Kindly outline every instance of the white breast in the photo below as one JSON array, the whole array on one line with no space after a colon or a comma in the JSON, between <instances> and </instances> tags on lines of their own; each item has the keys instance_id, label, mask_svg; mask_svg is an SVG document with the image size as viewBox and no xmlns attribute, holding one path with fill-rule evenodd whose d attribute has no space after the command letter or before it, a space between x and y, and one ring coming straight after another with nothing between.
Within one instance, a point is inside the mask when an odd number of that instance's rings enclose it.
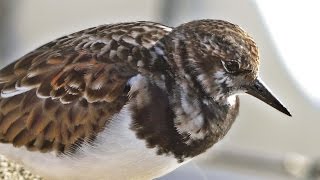
<instances>
[{"instance_id":1,"label":"white breast","mask_svg":"<svg viewBox=\"0 0 320 180\"><path fill-rule=\"evenodd\" d=\"M22 148L15 148L10 145L4 144L0 144L0 153L10 158L25 164L30 170L50 179L106 179L110 180L115 179L151 179L165 174L180 166L177 161L173 156L157 155L156 150L147 148L143 140L138 140L133 132L129 128L131 121L131 114L128 110L127 106L125 106L118 115L114 116L111 123L107 125L107 127L97 138L95 146L89 145L85 145L76 156L66 156L58 158L53 154L48 153L30 152Z\"/></svg>"}]
</instances>

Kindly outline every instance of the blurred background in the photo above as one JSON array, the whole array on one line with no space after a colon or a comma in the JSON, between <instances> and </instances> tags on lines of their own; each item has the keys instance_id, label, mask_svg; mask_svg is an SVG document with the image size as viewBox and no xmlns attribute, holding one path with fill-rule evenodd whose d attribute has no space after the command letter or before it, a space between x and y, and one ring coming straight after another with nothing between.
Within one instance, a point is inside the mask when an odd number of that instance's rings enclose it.
<instances>
[{"instance_id":1,"label":"blurred background","mask_svg":"<svg viewBox=\"0 0 320 180\"><path fill-rule=\"evenodd\" d=\"M93 26L110 23L143 20L160 22L173 27L188 21L198 19L220 19L227 20L241 26L254 38L260 49L261 59L261 75L265 82L290 110L293 116L289 118L263 103L251 97L244 95L240 96L241 102L240 115L228 134L220 143L196 160L159 179L161 180L186 179L225 179L229 180L242 179L318 179L320 172L320 164L317 160L320 156L319 132L320 122L320 69L320 60L318 55L320 38L320 10L320 1L285 1L263 0L259 1L249 0L137 0L134 1L120 0L115 1L111 0L70 0L66 1L58 0L0 0L0 62L2 67L41 45L61 36Z\"/></svg>"}]
</instances>

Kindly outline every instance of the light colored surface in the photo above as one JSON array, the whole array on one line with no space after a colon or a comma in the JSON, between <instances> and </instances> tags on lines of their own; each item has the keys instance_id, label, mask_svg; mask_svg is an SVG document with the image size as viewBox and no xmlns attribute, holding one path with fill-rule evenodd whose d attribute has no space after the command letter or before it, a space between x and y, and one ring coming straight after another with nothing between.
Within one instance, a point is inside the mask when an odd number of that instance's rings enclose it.
<instances>
[{"instance_id":1,"label":"light colored surface","mask_svg":"<svg viewBox=\"0 0 320 180\"><path fill-rule=\"evenodd\" d=\"M20 165L9 161L4 157L0 155L0 179L3 180L40 180L42 179L38 176L34 175L29 171L26 170Z\"/></svg>"},{"instance_id":2,"label":"light colored surface","mask_svg":"<svg viewBox=\"0 0 320 180\"><path fill-rule=\"evenodd\" d=\"M306 3L303 1L290 1L290 6L288 9L288 1L278 1L276 6L273 4L276 2L272 1L257 1L259 9L260 9L267 25L279 51L284 60L285 64L292 75L297 81L301 89L306 92L311 101L313 101L320 109L320 84L314 82L317 82L320 75L318 68L320 65L320 61L315 60L319 53L320 31L320 23L319 19L320 13L319 9L320 5L320 1L309 1ZM301 13L296 13L298 8ZM287 10L283 14L283 9Z\"/></svg>"},{"instance_id":3,"label":"light colored surface","mask_svg":"<svg viewBox=\"0 0 320 180\"><path fill-rule=\"evenodd\" d=\"M84 28L106 23L139 20L165 21L172 25L176 25L193 19L208 18L228 20L241 26L253 36L259 46L261 55L261 76L273 91L288 107L293 114L293 118L289 118L254 98L246 95L241 96L241 102L240 115L229 133L217 148L222 149L228 146L243 148L254 152L282 154L289 152L297 152L312 157L318 157L320 147L318 142L320 122L319 118L320 114L319 107L314 106L305 96L303 90L297 87L297 84L287 71L289 67L285 67L265 24L259 13L255 3L249 0L236 1L232 0L215 1L209 0L175 0L171 8L174 9L169 18L161 18L162 9L161 0L144 0L128 1L124 0L114 1L103 1L95 0L91 1L73 0L66 1L36 0L19 0L14 7L12 30L6 36L11 40L8 45L12 48L9 57L10 61L55 38ZM206 160L211 161L212 154L208 153Z\"/></svg>"}]
</instances>

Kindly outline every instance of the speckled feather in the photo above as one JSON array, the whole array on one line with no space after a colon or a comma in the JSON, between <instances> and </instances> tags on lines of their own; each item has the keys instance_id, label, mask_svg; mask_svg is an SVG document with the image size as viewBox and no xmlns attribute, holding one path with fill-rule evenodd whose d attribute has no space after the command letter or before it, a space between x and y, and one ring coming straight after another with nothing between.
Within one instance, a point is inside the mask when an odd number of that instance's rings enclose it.
<instances>
[{"instance_id":1,"label":"speckled feather","mask_svg":"<svg viewBox=\"0 0 320 180\"><path fill-rule=\"evenodd\" d=\"M138 61L148 63L149 59L145 57L147 49L154 45L156 41L169 32L170 28L151 22L141 22L137 23L125 23L95 27L60 38L37 49L9 65L0 71L0 86L1 90L0 109L0 138L1 142L11 143L17 147L24 146L31 150L66 152L75 145L79 145L84 141L89 141L104 128L109 118L119 111L128 99L125 87L128 79L139 72Z\"/></svg>"}]
</instances>

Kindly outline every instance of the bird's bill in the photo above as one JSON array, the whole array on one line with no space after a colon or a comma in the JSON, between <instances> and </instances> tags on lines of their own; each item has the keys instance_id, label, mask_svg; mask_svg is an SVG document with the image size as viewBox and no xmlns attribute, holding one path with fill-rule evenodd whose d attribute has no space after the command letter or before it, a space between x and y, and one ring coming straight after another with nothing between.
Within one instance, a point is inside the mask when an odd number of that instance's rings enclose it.
<instances>
[{"instance_id":1,"label":"bird's bill","mask_svg":"<svg viewBox=\"0 0 320 180\"><path fill-rule=\"evenodd\" d=\"M263 82L258 78L247 88L247 93L257 98L273 107L283 113L289 116L291 116L290 112L287 109L271 92Z\"/></svg>"}]
</instances>

